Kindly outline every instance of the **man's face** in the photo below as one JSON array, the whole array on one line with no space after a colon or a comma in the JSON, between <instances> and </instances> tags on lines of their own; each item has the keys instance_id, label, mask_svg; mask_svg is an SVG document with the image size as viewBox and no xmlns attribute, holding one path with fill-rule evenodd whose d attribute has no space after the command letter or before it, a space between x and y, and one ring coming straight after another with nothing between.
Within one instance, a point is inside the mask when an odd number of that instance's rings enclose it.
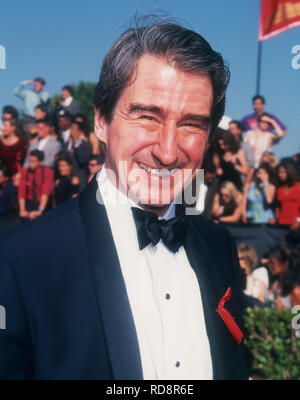
<instances>
[{"instance_id":1,"label":"man's face","mask_svg":"<svg viewBox=\"0 0 300 400\"><path fill-rule=\"evenodd\" d=\"M58 125L60 130L64 131L69 129L71 125L71 121L67 118L63 117L59 117L58 121Z\"/></svg>"},{"instance_id":2,"label":"man's face","mask_svg":"<svg viewBox=\"0 0 300 400\"><path fill-rule=\"evenodd\" d=\"M102 165L97 162L97 160L92 159L91 161L90 159L88 166L90 174L95 174L101 169Z\"/></svg>"},{"instance_id":3,"label":"man's face","mask_svg":"<svg viewBox=\"0 0 300 400\"><path fill-rule=\"evenodd\" d=\"M40 84L42 83L38 81L34 81L33 86L34 84L34 90L35 92L39 92L43 89L44 85Z\"/></svg>"},{"instance_id":4,"label":"man's face","mask_svg":"<svg viewBox=\"0 0 300 400\"><path fill-rule=\"evenodd\" d=\"M45 118L45 117L47 113L39 108L37 108L39 107L35 108L35 119L37 120Z\"/></svg>"},{"instance_id":5,"label":"man's face","mask_svg":"<svg viewBox=\"0 0 300 400\"><path fill-rule=\"evenodd\" d=\"M30 156L29 159L29 167L31 170L35 170L41 163L36 156Z\"/></svg>"},{"instance_id":6,"label":"man's face","mask_svg":"<svg viewBox=\"0 0 300 400\"><path fill-rule=\"evenodd\" d=\"M210 78L196 73L189 73L183 72L159 58L144 54L139 61L134 82L124 89L115 107L112 122L109 124L96 112L95 124L97 137L104 142L107 148L106 161L106 168L115 171L118 188L123 191L135 190L137 186L134 177L138 175L138 186L139 190L136 194L139 203L160 207L167 206L183 189L182 175L184 169L189 171L190 179L195 177L197 170L201 168L203 156L206 149L210 123L210 116L213 98L213 92ZM121 168L119 161L126 161L126 169Z\"/></svg>"},{"instance_id":7,"label":"man's face","mask_svg":"<svg viewBox=\"0 0 300 400\"><path fill-rule=\"evenodd\" d=\"M253 103L253 107L256 113L259 114L263 113L264 109L264 105L261 99L256 99Z\"/></svg>"},{"instance_id":8,"label":"man's face","mask_svg":"<svg viewBox=\"0 0 300 400\"><path fill-rule=\"evenodd\" d=\"M236 123L230 123L229 126L229 132L235 136L237 138L239 138L242 132L242 130L238 127Z\"/></svg>"},{"instance_id":9,"label":"man's face","mask_svg":"<svg viewBox=\"0 0 300 400\"><path fill-rule=\"evenodd\" d=\"M64 100L71 96L71 95L67 90L63 89L61 92L62 99Z\"/></svg>"},{"instance_id":10,"label":"man's face","mask_svg":"<svg viewBox=\"0 0 300 400\"><path fill-rule=\"evenodd\" d=\"M51 131L51 127L43 123L38 123L36 126L37 133L38 137L42 139L47 137L50 133Z\"/></svg>"},{"instance_id":11,"label":"man's face","mask_svg":"<svg viewBox=\"0 0 300 400\"><path fill-rule=\"evenodd\" d=\"M14 118L13 117L12 114L5 112L4 112L2 117L4 121L5 120L9 120Z\"/></svg>"}]
</instances>

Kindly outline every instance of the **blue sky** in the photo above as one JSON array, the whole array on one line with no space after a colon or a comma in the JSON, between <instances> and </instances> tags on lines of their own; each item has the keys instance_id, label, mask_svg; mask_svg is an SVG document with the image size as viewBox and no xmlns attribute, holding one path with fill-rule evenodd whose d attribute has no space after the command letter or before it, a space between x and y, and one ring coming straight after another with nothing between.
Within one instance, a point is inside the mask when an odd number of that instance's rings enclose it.
<instances>
[{"instance_id":1,"label":"blue sky","mask_svg":"<svg viewBox=\"0 0 300 400\"><path fill-rule=\"evenodd\" d=\"M21 1L17 3L10 0L0 0L0 44L6 48L6 70L0 70L0 109L6 104L12 104L21 109L22 102L12 94L14 87L22 80L42 76L47 79L47 89L51 94L58 93L64 84L76 83L81 80L96 82L104 54L118 36L128 25L135 12L142 14L160 10L180 19L186 24L204 36L216 50L221 52L229 64L231 72L231 82L228 92L226 114L235 119L239 119L252 110L251 98L255 93L259 7L259 0L138 0L71 0L51 0L51 2L31 0ZM267 99L266 110L275 114L288 126L288 134L274 150L278 156L286 156L300 151L300 70L294 70L291 66L292 55L291 50L294 45L300 45L300 27L263 42L262 77L261 92Z\"/></svg>"}]
</instances>

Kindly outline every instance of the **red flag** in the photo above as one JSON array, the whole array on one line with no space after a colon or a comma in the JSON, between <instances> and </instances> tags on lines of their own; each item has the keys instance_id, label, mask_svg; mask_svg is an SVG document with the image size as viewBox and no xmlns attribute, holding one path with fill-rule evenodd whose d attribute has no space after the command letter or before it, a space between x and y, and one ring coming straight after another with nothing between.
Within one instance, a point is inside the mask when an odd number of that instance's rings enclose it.
<instances>
[{"instance_id":1,"label":"red flag","mask_svg":"<svg viewBox=\"0 0 300 400\"><path fill-rule=\"evenodd\" d=\"M263 41L281 33L287 30L295 27L300 26L300 0L261 0L261 8L259 30L259 41Z\"/></svg>"}]
</instances>

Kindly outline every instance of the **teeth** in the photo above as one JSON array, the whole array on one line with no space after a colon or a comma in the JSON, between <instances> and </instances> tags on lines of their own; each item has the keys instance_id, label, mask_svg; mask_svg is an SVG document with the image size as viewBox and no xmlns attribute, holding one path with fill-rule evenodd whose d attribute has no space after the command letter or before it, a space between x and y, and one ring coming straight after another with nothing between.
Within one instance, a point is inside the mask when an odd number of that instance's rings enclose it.
<instances>
[{"instance_id":1,"label":"teeth","mask_svg":"<svg viewBox=\"0 0 300 400\"><path fill-rule=\"evenodd\" d=\"M163 177L165 177L173 175L177 170L177 168L171 170L165 169L153 169L141 163L139 163L140 167L143 169L147 172L154 176Z\"/></svg>"}]
</instances>

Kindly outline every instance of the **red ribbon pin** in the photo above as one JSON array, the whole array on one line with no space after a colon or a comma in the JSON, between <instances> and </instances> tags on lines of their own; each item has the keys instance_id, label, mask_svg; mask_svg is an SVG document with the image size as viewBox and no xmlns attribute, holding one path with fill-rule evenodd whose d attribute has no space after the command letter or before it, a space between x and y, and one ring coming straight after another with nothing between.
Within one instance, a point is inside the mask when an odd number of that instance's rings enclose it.
<instances>
[{"instance_id":1,"label":"red ribbon pin","mask_svg":"<svg viewBox=\"0 0 300 400\"><path fill-rule=\"evenodd\" d=\"M242 340L243 336L243 334L239 327L233 318L228 310L224 308L224 304L230 300L231 298L231 287L228 287L227 291L226 292L219 302L217 310L222 319L233 336L238 343L240 344Z\"/></svg>"}]
</instances>

